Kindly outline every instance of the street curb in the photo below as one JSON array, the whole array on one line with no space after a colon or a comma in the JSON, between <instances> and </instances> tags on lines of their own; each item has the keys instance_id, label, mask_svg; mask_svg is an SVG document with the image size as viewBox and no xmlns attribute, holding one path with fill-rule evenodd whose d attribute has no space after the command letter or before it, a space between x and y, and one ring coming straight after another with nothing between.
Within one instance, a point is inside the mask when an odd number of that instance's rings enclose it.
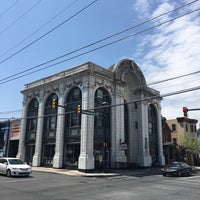
<instances>
[{"instance_id":1,"label":"street curb","mask_svg":"<svg viewBox=\"0 0 200 200\"><path fill-rule=\"evenodd\" d=\"M100 172L88 173L77 171L79 170L63 169L48 168L42 167L32 167L32 171L44 172L51 173L55 173L65 175L74 176L91 177L99 177L97 178L106 177L123 176L144 176L153 175L157 175L161 174L160 170L158 169L142 169L124 170L114 170L111 172Z\"/></svg>"}]
</instances>

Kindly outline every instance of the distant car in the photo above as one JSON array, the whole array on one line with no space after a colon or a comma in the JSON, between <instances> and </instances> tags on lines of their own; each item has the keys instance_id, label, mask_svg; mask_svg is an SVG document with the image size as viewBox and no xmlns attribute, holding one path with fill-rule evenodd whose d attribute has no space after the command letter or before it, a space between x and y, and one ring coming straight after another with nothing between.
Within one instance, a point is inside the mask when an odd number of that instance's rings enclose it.
<instances>
[{"instance_id":1,"label":"distant car","mask_svg":"<svg viewBox=\"0 0 200 200\"><path fill-rule=\"evenodd\" d=\"M13 176L29 176L32 172L32 170L30 166L21 160L16 158L11 158L5 157L7 158L0 158L0 173L3 174L7 175L8 177Z\"/></svg>"},{"instance_id":2,"label":"distant car","mask_svg":"<svg viewBox=\"0 0 200 200\"><path fill-rule=\"evenodd\" d=\"M161 168L161 173L162 171L163 176L169 175L176 176L188 175L189 177L192 173L192 166L191 166L184 162L171 162L171 163L167 165L163 168Z\"/></svg>"}]
</instances>

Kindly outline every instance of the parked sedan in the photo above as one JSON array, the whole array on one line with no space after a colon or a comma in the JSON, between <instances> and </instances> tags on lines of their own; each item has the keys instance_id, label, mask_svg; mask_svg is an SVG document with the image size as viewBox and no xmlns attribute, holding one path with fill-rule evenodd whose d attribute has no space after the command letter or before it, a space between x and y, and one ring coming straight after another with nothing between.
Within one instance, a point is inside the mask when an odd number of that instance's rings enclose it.
<instances>
[{"instance_id":1,"label":"parked sedan","mask_svg":"<svg viewBox=\"0 0 200 200\"><path fill-rule=\"evenodd\" d=\"M163 168L161 168L161 169L163 176L170 175L175 176L190 175L191 175L192 171L192 166L188 165L187 163L181 162L171 162L171 163L167 165Z\"/></svg>"},{"instance_id":2,"label":"parked sedan","mask_svg":"<svg viewBox=\"0 0 200 200\"><path fill-rule=\"evenodd\" d=\"M0 173L3 174L7 175L8 177L13 176L29 176L32 172L32 170L30 166L21 160L16 158L0 158Z\"/></svg>"}]
</instances>

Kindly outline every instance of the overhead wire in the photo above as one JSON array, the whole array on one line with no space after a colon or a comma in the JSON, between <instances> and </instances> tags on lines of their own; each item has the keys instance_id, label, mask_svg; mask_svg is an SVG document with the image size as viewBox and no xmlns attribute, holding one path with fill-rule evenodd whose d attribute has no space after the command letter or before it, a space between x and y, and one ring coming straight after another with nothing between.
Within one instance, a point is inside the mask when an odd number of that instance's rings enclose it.
<instances>
[{"instance_id":1,"label":"overhead wire","mask_svg":"<svg viewBox=\"0 0 200 200\"><path fill-rule=\"evenodd\" d=\"M200 71L195 71L195 72L184 74L179 76L173 77L166 79L158 81L152 82L153 83L148 83L148 85L154 85L160 83L166 82L172 80L181 78L186 77L192 75L194 75L200 73Z\"/></svg>"},{"instance_id":2,"label":"overhead wire","mask_svg":"<svg viewBox=\"0 0 200 200\"><path fill-rule=\"evenodd\" d=\"M183 8L200 0L196 0L194 1L193 1L178 7L174 9L161 14L145 21L128 28L116 33L101 39L95 42L91 43L87 45L72 51L64 54L60 56L47 61L32 67L28 69L17 73L9 76L2 79L0 79L0 81L5 81L4 83L8 82L6 80L24 73L40 67L42 66L50 63L75 53L102 42L114 37L121 34L133 29L147 23L165 15ZM88 53L82 53L84 54L81 54L63 61L53 64L48 67L47 68L51 67L57 65L80 56L87 54ZM136 33L136 35L143 32L148 31L146 30ZM133 35L127 37L121 40L127 39L130 37L135 36ZM24 76L29 75L29 73L19 77L20 78ZM111 45L111 43L109 43L107 46ZM88 52L89 53L93 51L93 50ZM37 72L38 71L34 71L33 73ZM45 66L42 70L46 68ZM14 80L16 79L12 79L10 80ZM97 51L99 48L96 49ZM114 42L115 43L119 41ZM94 52L95 50L94 48ZM41 71L40 69L39 71ZM170 23L170 20L169 21Z\"/></svg>"},{"instance_id":3,"label":"overhead wire","mask_svg":"<svg viewBox=\"0 0 200 200\"><path fill-rule=\"evenodd\" d=\"M46 69L50 68L54 66L68 61L79 57L90 53L106 47L122 41L130 38L145 32L149 31L158 27L165 24L170 22L188 15L198 11L200 10L200 8L193 10L186 13L173 18L169 20L167 20L155 25L139 31L135 33L110 42L98 47L92 49L79 54L58 62L47 66L40 69L38 69L34 71L21 75L20 74L22 73L18 73L12 76L10 76L0 80L1 81L0 84L3 84L20 78L34 73ZM49 63L51 61L47 61L47 62L37 65L27 70L23 71L23 73L27 71L31 71L29 70L32 69L32 70ZM20 75L21 76L15 77L18 75ZM14 76L15 78L11 78Z\"/></svg>"},{"instance_id":4,"label":"overhead wire","mask_svg":"<svg viewBox=\"0 0 200 200\"><path fill-rule=\"evenodd\" d=\"M95 0L89 3L89 4L82 8L77 12L65 20L63 21L59 24L54 27L39 37L30 43L19 50L13 54L9 56L1 61L0 60L0 64L1 64L7 61L8 60L21 52L34 44L43 38L59 28L60 27L75 17L80 14L85 10L91 6L99 0Z\"/></svg>"},{"instance_id":5,"label":"overhead wire","mask_svg":"<svg viewBox=\"0 0 200 200\"><path fill-rule=\"evenodd\" d=\"M150 101L154 99L160 99L171 96L185 93L195 91L200 89L200 86L196 86L198 87L194 87L186 89L176 91L167 93L166 94L156 95L144 98L140 98L129 101L125 103L121 103L115 104L104 105L88 109L86 110L91 111L97 111L99 109L106 108L110 108L120 106L122 106L126 104L130 104L145 101ZM72 111L68 111L63 114L54 113L52 114L48 114L40 116L34 116L20 117L16 119L24 119L39 118L43 117L63 115L73 113L76 111L74 110L70 110ZM9 118L0 118L1 119L11 119ZM1 114L3 114L3 112L0 113Z\"/></svg>"},{"instance_id":6,"label":"overhead wire","mask_svg":"<svg viewBox=\"0 0 200 200\"><path fill-rule=\"evenodd\" d=\"M9 52L17 47L25 41L30 38L37 33L51 22L56 18L66 11L67 10L74 4L79 0L74 0L73 2L68 5L54 16L47 21L47 22L43 24L33 32L22 40L10 48L4 52L5 53L0 54L0 58L1 57L5 55Z\"/></svg>"},{"instance_id":7,"label":"overhead wire","mask_svg":"<svg viewBox=\"0 0 200 200\"><path fill-rule=\"evenodd\" d=\"M0 14L0 18L4 16L10 9L13 9L11 8L15 6L15 4L20 0L17 0L11 4L5 11Z\"/></svg>"},{"instance_id":8,"label":"overhead wire","mask_svg":"<svg viewBox=\"0 0 200 200\"><path fill-rule=\"evenodd\" d=\"M6 27L2 30L0 30L0 34L4 33L6 31L10 28L16 23L20 20L34 8L42 2L42 0L40 0L37 2L26 11L20 16Z\"/></svg>"},{"instance_id":9,"label":"overhead wire","mask_svg":"<svg viewBox=\"0 0 200 200\"><path fill-rule=\"evenodd\" d=\"M169 93L158 95L159 97L163 97L170 96L171 94L173 95L182 93L194 91L199 89L199 86L195 87L194 87L182 90L179 90ZM188 76L199 73L199 72L200 71L186 74L179 76L178 76L171 78L162 80L155 82L156 84L169 81L174 80L177 78L177 79ZM12 111L0 112L0 114L10 114L16 112L20 112L23 110L14 110L16 111ZM69 102L65 105L71 106L69 105L74 105L74 104L79 102L80 101L75 102L77 101L73 102ZM132 88L132 90L136 90L140 88L141 87L134 87L136 88ZM82 97L82 100L90 100L88 99L92 97L88 97L84 99ZM150 84L147 84L147 88L149 85ZM110 96L110 94L107 95ZM112 94L114 94L113 92Z\"/></svg>"},{"instance_id":10,"label":"overhead wire","mask_svg":"<svg viewBox=\"0 0 200 200\"><path fill-rule=\"evenodd\" d=\"M178 94L184 93L187 92L194 91L200 89L199 87L195 87L188 89L184 90L180 90L175 92L166 94L165 95L161 95L158 97L164 97L173 95ZM151 83L149 85L157 84L159 83L168 81L173 80L177 78L181 78L185 76L193 75L194 74L199 73L199 71L195 72L183 75L177 77L173 77L168 79L163 80ZM2 113L2 112L0 113L1 115Z\"/></svg>"}]
</instances>

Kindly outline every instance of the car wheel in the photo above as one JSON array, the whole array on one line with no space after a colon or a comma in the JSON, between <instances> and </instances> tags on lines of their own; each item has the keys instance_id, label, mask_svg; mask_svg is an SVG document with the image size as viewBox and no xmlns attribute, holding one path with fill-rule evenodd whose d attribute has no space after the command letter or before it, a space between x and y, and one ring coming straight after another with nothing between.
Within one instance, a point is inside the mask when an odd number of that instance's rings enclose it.
<instances>
[{"instance_id":1,"label":"car wheel","mask_svg":"<svg viewBox=\"0 0 200 200\"><path fill-rule=\"evenodd\" d=\"M191 176L192 172L190 169L188 172L188 176Z\"/></svg>"},{"instance_id":2,"label":"car wheel","mask_svg":"<svg viewBox=\"0 0 200 200\"><path fill-rule=\"evenodd\" d=\"M181 171L180 171L176 174L180 177L182 176L182 175Z\"/></svg>"},{"instance_id":3,"label":"car wheel","mask_svg":"<svg viewBox=\"0 0 200 200\"><path fill-rule=\"evenodd\" d=\"M163 173L163 176L166 176L166 173Z\"/></svg>"},{"instance_id":4,"label":"car wheel","mask_svg":"<svg viewBox=\"0 0 200 200\"><path fill-rule=\"evenodd\" d=\"M8 170L6 172L7 177L11 177L11 172L12 171Z\"/></svg>"}]
</instances>

